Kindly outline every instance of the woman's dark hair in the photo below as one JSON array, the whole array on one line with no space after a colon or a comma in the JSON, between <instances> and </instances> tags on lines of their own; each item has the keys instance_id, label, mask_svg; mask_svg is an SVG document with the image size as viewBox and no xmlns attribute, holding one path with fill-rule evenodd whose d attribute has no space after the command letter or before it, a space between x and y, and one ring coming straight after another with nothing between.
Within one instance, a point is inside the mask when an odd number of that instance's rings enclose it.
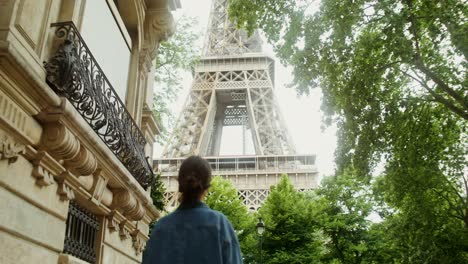
<instances>
[{"instance_id":1,"label":"woman's dark hair","mask_svg":"<svg viewBox=\"0 0 468 264\"><path fill-rule=\"evenodd\" d=\"M181 204L192 204L197 202L200 196L204 191L210 187L211 177L211 168L208 162L204 159L198 156L190 156L182 162L181 166L179 170L178 178L179 186L179 192L183 192Z\"/></svg>"}]
</instances>

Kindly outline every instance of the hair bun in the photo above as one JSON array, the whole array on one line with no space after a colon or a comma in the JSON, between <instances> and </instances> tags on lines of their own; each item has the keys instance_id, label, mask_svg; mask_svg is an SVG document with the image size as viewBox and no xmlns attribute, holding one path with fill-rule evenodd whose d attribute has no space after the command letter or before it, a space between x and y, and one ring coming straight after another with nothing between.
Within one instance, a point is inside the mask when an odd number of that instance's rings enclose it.
<instances>
[{"instance_id":1,"label":"hair bun","mask_svg":"<svg viewBox=\"0 0 468 264\"><path fill-rule=\"evenodd\" d=\"M183 193L182 198L182 203L193 203L197 201L202 193L210 186L211 178L211 168L208 162L202 158L198 156L191 156L183 161L179 170L178 178L179 186L179 191Z\"/></svg>"},{"instance_id":2,"label":"hair bun","mask_svg":"<svg viewBox=\"0 0 468 264\"><path fill-rule=\"evenodd\" d=\"M203 189L203 185L199 178L199 177L196 176L195 173L191 173L185 177L182 183L180 182L178 183L183 185L183 189L188 190L201 190Z\"/></svg>"}]
</instances>

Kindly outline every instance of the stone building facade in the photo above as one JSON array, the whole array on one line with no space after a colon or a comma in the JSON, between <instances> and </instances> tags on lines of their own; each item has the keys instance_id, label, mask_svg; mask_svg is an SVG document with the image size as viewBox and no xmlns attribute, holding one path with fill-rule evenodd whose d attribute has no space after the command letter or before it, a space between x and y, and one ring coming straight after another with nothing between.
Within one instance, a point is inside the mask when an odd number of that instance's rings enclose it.
<instances>
[{"instance_id":1,"label":"stone building facade","mask_svg":"<svg viewBox=\"0 0 468 264\"><path fill-rule=\"evenodd\" d=\"M180 0L0 0L0 263L140 263L148 234L148 224L158 218L159 213L153 205L149 193L154 177L151 166L152 147L159 125L152 114L153 62L158 51L159 42L169 37L175 30L171 12L180 7Z\"/></svg>"}]
</instances>

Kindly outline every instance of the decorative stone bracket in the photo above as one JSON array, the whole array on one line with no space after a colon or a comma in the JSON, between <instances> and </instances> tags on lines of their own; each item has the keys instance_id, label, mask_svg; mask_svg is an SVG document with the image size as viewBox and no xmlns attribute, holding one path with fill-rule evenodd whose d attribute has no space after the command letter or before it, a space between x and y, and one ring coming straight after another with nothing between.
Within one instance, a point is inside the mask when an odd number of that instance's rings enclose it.
<instances>
[{"instance_id":1,"label":"decorative stone bracket","mask_svg":"<svg viewBox=\"0 0 468 264\"><path fill-rule=\"evenodd\" d=\"M131 237L132 239L132 245L136 252L136 256L142 253L145 247L148 237L144 234L141 231L138 227L131 227L130 222L116 211L112 211L107 217L108 223L108 227L112 233L118 231L119 236L121 240L125 240ZM124 219L120 221L116 218L121 218Z\"/></svg>"},{"instance_id":2,"label":"decorative stone bracket","mask_svg":"<svg viewBox=\"0 0 468 264\"><path fill-rule=\"evenodd\" d=\"M51 162L53 158L48 154L44 151L39 151L37 153L32 161L33 167L32 176L36 178L36 183L40 186L48 186L54 183L54 171L56 176L58 174L62 172L58 167L54 169L48 164L55 163Z\"/></svg>"},{"instance_id":3,"label":"decorative stone bracket","mask_svg":"<svg viewBox=\"0 0 468 264\"><path fill-rule=\"evenodd\" d=\"M126 189L118 189L113 191L114 196L111 207L116 209L120 209L126 217L127 216L129 219L137 221L143 218L145 214L145 210L141 203L135 197L131 192Z\"/></svg>"},{"instance_id":4,"label":"decorative stone bracket","mask_svg":"<svg viewBox=\"0 0 468 264\"><path fill-rule=\"evenodd\" d=\"M130 232L126 226L125 223L126 225L127 220L122 221L119 225L119 235L122 240L124 240L128 238L129 238L130 234Z\"/></svg>"},{"instance_id":5,"label":"decorative stone bracket","mask_svg":"<svg viewBox=\"0 0 468 264\"><path fill-rule=\"evenodd\" d=\"M59 180L58 183L58 194L60 195L60 199L63 201L72 200L75 198L75 195L73 191L69 185L68 184L66 180Z\"/></svg>"},{"instance_id":6,"label":"decorative stone bracket","mask_svg":"<svg viewBox=\"0 0 468 264\"><path fill-rule=\"evenodd\" d=\"M114 209L107 217L108 221L108 227L112 233L113 232L120 231L120 227L119 222L117 219L117 213Z\"/></svg>"},{"instance_id":7,"label":"decorative stone bracket","mask_svg":"<svg viewBox=\"0 0 468 264\"><path fill-rule=\"evenodd\" d=\"M95 171L94 176L93 175L94 179L92 190L91 189L92 193L91 201L97 205L99 206L101 203L109 179L101 174L101 173L100 169L99 169Z\"/></svg>"},{"instance_id":8,"label":"decorative stone bracket","mask_svg":"<svg viewBox=\"0 0 468 264\"><path fill-rule=\"evenodd\" d=\"M139 229L135 229L132 233L131 235L132 237L132 244L135 250L137 255L141 254L145 248L146 244L146 240L142 233L141 233Z\"/></svg>"},{"instance_id":9,"label":"decorative stone bracket","mask_svg":"<svg viewBox=\"0 0 468 264\"><path fill-rule=\"evenodd\" d=\"M58 122L48 122L44 124L44 131L42 139L42 146L50 152L56 159L65 161L64 166L68 169L77 173L77 175L85 176L93 174L97 167L97 161L93 154L91 154L69 130L62 123Z\"/></svg>"},{"instance_id":10,"label":"decorative stone bracket","mask_svg":"<svg viewBox=\"0 0 468 264\"><path fill-rule=\"evenodd\" d=\"M149 10L146 15L144 26L145 26L145 30L143 46L142 50L140 54L140 62L146 71L150 71L154 60L156 57L160 42L166 40L175 33L175 25L173 17L171 13L168 9L162 8L160 9Z\"/></svg>"}]
</instances>

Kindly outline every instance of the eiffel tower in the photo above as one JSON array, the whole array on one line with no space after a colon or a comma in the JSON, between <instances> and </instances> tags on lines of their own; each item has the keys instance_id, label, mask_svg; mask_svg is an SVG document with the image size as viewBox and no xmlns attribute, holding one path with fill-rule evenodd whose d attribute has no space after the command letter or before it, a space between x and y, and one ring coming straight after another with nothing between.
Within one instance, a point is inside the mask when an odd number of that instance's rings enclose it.
<instances>
[{"instance_id":1,"label":"eiffel tower","mask_svg":"<svg viewBox=\"0 0 468 264\"><path fill-rule=\"evenodd\" d=\"M220 175L231 180L238 190L246 206L251 210L257 210L268 195L270 186L278 182L282 174L287 174L297 190L307 190L317 186L317 171L315 167L315 155L297 155L274 94L274 60L262 53L262 41L257 31L250 38L245 31L238 29L229 20L227 12L228 0L213 0L203 58L194 66L192 86L182 112L177 122L175 131L163 151L162 158L155 160L155 167L160 173L166 188L165 198L168 209L176 206L178 197L177 172L182 160L191 155L200 155L209 161L213 170L213 175ZM243 155L220 156L222 129L229 126L242 126ZM254 155L246 155L248 133L253 143Z\"/></svg>"}]
</instances>

